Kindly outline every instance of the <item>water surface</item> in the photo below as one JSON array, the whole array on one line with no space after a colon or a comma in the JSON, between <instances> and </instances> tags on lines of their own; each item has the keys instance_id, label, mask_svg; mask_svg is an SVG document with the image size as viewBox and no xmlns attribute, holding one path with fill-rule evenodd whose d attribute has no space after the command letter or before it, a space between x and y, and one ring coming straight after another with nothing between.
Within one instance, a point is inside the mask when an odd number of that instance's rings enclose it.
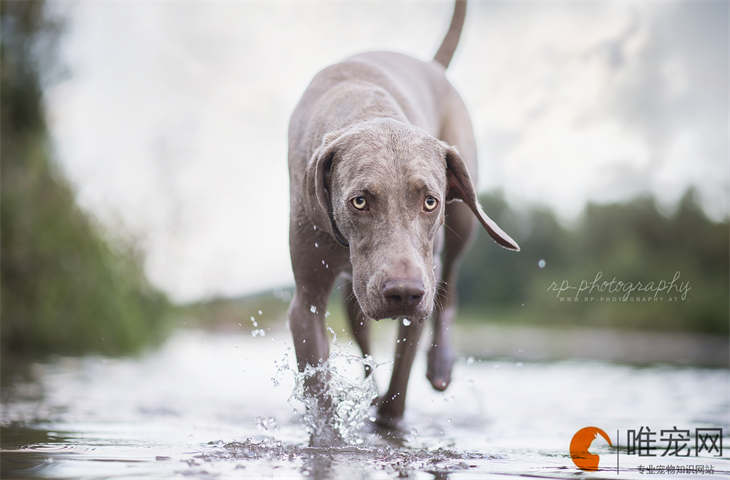
<instances>
[{"instance_id":1,"label":"water surface","mask_svg":"<svg viewBox=\"0 0 730 480\"><path fill-rule=\"evenodd\" d=\"M374 412L356 401L347 406L349 446L310 448L303 406L296 398L293 354L287 332L270 332L253 338L248 332L211 332L181 329L159 349L133 358L56 358L28 365L3 389L2 428L2 474L8 478L328 478L505 478L523 476L546 478L617 478L616 459L620 460L618 478L646 478L638 466L701 465L714 468L714 478L730 476L730 438L730 377L728 370L662 366L640 367L581 361L529 363L495 359L461 358L455 368L453 385L445 393L433 392L425 378L425 359L422 352L416 360L409 393L406 422L401 432L379 432L369 420ZM594 440L592 452L602 454L599 472L582 473L575 468L568 453L569 440L580 427L597 425L624 446L626 430L647 426L653 429L720 427L725 431L723 456L711 457L641 457L612 449L602 440ZM337 387L358 401L369 394L352 346L338 339L333 360L340 374ZM382 393L390 372L388 342L379 342L385 349L376 355L376 380ZM674 475L670 478L697 478L697 474Z\"/></svg>"}]
</instances>

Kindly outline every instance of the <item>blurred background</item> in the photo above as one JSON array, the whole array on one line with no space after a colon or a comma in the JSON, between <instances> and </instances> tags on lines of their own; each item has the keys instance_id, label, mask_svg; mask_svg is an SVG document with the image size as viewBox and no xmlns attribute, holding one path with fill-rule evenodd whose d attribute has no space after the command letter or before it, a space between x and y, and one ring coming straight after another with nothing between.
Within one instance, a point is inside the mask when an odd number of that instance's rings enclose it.
<instances>
[{"instance_id":1,"label":"blurred background","mask_svg":"<svg viewBox=\"0 0 730 480\"><path fill-rule=\"evenodd\" d=\"M392 49L429 59L443 36L451 11L451 2L133 2L132 7L116 2L2 2L2 352L125 353L158 341L179 325L236 325L265 304L269 313L262 323L281 326L292 284L287 241L288 196L286 146L287 117L313 74L326 65L365 49ZM726 2L473 2L449 76L470 108L480 149L479 187L487 211L520 242L523 251L516 256L498 248L480 232L460 271L461 324L477 326L575 327L705 334L726 348L728 329L728 39ZM566 302L549 289L552 283L591 281L598 274L626 282L670 281L677 271L692 290L679 302L604 301ZM334 300L332 323L340 322L339 300Z\"/></svg>"}]
</instances>

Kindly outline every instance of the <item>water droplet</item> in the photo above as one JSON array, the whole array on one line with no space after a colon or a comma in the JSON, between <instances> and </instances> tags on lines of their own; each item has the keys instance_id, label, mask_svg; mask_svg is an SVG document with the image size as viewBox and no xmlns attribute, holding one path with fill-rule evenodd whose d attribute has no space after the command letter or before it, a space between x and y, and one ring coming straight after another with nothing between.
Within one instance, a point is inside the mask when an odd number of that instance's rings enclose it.
<instances>
[{"instance_id":1,"label":"water droplet","mask_svg":"<svg viewBox=\"0 0 730 480\"><path fill-rule=\"evenodd\" d=\"M254 327L258 327L258 324L256 320L252 315L250 318L250 320L251 322Z\"/></svg>"},{"instance_id":2,"label":"water droplet","mask_svg":"<svg viewBox=\"0 0 730 480\"><path fill-rule=\"evenodd\" d=\"M410 326L412 322L408 319L407 318L403 318L402 320L402 324L407 327L408 326Z\"/></svg>"},{"instance_id":3,"label":"water droplet","mask_svg":"<svg viewBox=\"0 0 730 480\"><path fill-rule=\"evenodd\" d=\"M254 338L255 337L259 336L264 337L266 334L264 330L262 329L256 329L251 332L251 334Z\"/></svg>"},{"instance_id":4,"label":"water droplet","mask_svg":"<svg viewBox=\"0 0 730 480\"><path fill-rule=\"evenodd\" d=\"M316 248L320 247L319 246L318 242L314 242L314 247Z\"/></svg>"},{"instance_id":5,"label":"water droplet","mask_svg":"<svg viewBox=\"0 0 730 480\"><path fill-rule=\"evenodd\" d=\"M317 312L317 307L315 305L311 305L310 308L310 312L314 314L318 313Z\"/></svg>"},{"instance_id":6,"label":"water droplet","mask_svg":"<svg viewBox=\"0 0 730 480\"><path fill-rule=\"evenodd\" d=\"M262 313L262 310L259 309L258 312L259 315L262 315L263 311Z\"/></svg>"},{"instance_id":7,"label":"water droplet","mask_svg":"<svg viewBox=\"0 0 730 480\"><path fill-rule=\"evenodd\" d=\"M278 429L278 426L275 417L257 417L257 427L262 431L269 431Z\"/></svg>"},{"instance_id":8,"label":"water droplet","mask_svg":"<svg viewBox=\"0 0 730 480\"><path fill-rule=\"evenodd\" d=\"M546 261L544 259L540 259L538 262L538 267L541 269L545 268L546 264Z\"/></svg>"}]
</instances>

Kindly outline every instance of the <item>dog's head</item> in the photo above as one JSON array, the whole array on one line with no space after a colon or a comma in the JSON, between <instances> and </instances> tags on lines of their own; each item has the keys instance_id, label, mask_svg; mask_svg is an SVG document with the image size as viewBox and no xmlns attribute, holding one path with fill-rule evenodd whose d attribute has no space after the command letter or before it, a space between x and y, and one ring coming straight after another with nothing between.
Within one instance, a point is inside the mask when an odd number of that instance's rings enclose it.
<instances>
[{"instance_id":1,"label":"dog's head","mask_svg":"<svg viewBox=\"0 0 730 480\"><path fill-rule=\"evenodd\" d=\"M348 246L352 266L353 290L364 314L371 318L407 317L420 320L431 314L437 287L434 258L440 227L444 223L446 202L461 201L468 206L495 241L508 249L519 250L518 245L487 216L480 206L467 168L456 150L424 132L401 122L388 119L377 119L328 134L313 156L306 169L306 194L309 213L317 225L326 230L340 243Z\"/></svg>"}]
</instances>

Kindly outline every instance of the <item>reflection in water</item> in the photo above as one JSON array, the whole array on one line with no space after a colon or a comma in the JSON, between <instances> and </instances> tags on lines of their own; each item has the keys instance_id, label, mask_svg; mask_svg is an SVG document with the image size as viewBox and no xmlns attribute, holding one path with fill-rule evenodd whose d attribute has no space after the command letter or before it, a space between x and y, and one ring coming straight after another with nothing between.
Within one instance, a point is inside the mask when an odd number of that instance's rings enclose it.
<instances>
[{"instance_id":1,"label":"reflection in water","mask_svg":"<svg viewBox=\"0 0 730 480\"><path fill-rule=\"evenodd\" d=\"M3 453L0 457L0 471L4 474L11 472L22 472L31 476L40 475L43 468L48 462L49 455L44 451L34 452L32 447L37 445L66 444L70 441L68 437L59 432L52 432L27 427L20 423L15 422L8 425L3 425L0 429L0 436Z\"/></svg>"},{"instance_id":2,"label":"reflection in water","mask_svg":"<svg viewBox=\"0 0 730 480\"><path fill-rule=\"evenodd\" d=\"M130 478L212 477L377 478L407 477L444 478L493 475L562 478L577 473L567 452L571 436L582 426L597 425L609 433L648 424L656 428L715 426L728 430L730 379L727 370L657 367L636 368L591 362L523 363L491 360L460 362L455 369L455 382L445 394L433 391L427 383L423 358L417 360L409 391L407 420L401 430L383 430L368 421L374 410L369 405L375 387L362 380L362 365L354 349L338 343L331 361L339 419L334 422L345 441L333 446L309 446L307 410L300 401L297 375L287 333L270 333L265 337L182 330L159 350L136 358L59 358L27 365L13 381L2 385L2 475L23 478L92 478L123 475ZM637 470L643 459L621 454L621 478L644 478ZM613 472L613 451L596 440L590 450L601 455L600 469ZM390 352L380 352L374 364L376 380L388 379ZM727 457L703 458L699 463L713 465L716 473L728 474L730 462ZM655 458L652 463L677 465L683 460Z\"/></svg>"},{"instance_id":3,"label":"reflection in water","mask_svg":"<svg viewBox=\"0 0 730 480\"><path fill-rule=\"evenodd\" d=\"M488 456L474 452L457 451L448 449L410 448L406 446L393 447L386 438L391 434L384 432L375 432L369 437L367 446L347 446L313 447L285 443L272 437L265 437L224 444L220 442L208 445L207 451L195 455L193 465L198 466L223 461L263 462L276 469L281 468L282 463L300 463L299 472L304 476L318 478L339 478L348 470L382 471L388 473L403 476L419 471L425 471L440 475L477 466L467 462L478 460L489 460Z\"/></svg>"}]
</instances>

